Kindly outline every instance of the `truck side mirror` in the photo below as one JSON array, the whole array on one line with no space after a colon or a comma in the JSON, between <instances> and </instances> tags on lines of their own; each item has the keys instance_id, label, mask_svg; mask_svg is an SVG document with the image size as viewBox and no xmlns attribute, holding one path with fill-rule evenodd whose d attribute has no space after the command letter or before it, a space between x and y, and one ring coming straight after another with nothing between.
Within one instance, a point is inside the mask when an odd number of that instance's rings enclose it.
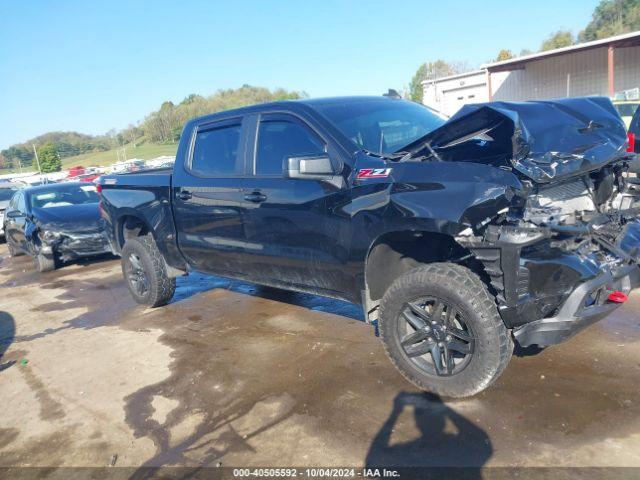
<instances>
[{"instance_id":1,"label":"truck side mirror","mask_svg":"<svg viewBox=\"0 0 640 480\"><path fill-rule=\"evenodd\" d=\"M285 175L287 178L308 179L331 179L336 173L329 157L325 155L320 156L294 157L287 158L285 168Z\"/></svg>"}]
</instances>

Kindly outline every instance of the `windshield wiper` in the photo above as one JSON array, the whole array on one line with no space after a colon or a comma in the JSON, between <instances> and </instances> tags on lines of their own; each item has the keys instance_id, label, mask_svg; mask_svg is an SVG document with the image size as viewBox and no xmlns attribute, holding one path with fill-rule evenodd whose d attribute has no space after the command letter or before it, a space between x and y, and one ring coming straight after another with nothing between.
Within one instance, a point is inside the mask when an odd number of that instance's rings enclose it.
<instances>
[{"instance_id":1,"label":"windshield wiper","mask_svg":"<svg viewBox=\"0 0 640 480\"><path fill-rule=\"evenodd\" d=\"M396 152L404 155L397 161L403 162L407 161L412 160L416 161L420 159L421 160L431 157L435 158L438 161L442 161L441 157L438 154L432 147L430 142L426 142L420 145L420 147L408 152ZM430 155L423 155L416 157L414 156L426 148Z\"/></svg>"}]
</instances>

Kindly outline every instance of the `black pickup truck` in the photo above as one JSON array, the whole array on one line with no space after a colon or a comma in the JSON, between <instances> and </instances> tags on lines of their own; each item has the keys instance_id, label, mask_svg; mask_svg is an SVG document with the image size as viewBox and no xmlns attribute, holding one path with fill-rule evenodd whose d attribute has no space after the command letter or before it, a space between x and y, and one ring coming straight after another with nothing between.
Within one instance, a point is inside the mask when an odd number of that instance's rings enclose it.
<instances>
[{"instance_id":1,"label":"black pickup truck","mask_svg":"<svg viewBox=\"0 0 640 480\"><path fill-rule=\"evenodd\" d=\"M417 386L446 396L463 397L482 391L501 374L511 357L515 341L523 346L556 344L612 312L638 283L637 253L640 242L636 187L627 181L629 156L623 123L608 99L596 97L517 103L499 102L466 106L450 119L416 103L386 97L352 97L269 103L191 119L183 130L173 170L106 176L99 181L101 209L115 252L121 254L123 272L134 299L154 307L171 301L176 277L194 270L361 303L367 320L377 323L387 353L400 372Z\"/></svg>"}]
</instances>

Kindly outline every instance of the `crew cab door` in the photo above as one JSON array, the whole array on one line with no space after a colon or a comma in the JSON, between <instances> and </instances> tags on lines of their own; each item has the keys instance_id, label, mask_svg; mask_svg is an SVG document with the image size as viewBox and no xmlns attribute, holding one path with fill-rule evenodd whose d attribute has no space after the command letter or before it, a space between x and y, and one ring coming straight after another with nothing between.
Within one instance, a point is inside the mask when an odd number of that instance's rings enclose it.
<instances>
[{"instance_id":1,"label":"crew cab door","mask_svg":"<svg viewBox=\"0 0 640 480\"><path fill-rule=\"evenodd\" d=\"M273 282L295 286L301 289L333 294L351 298L343 293L353 284L345 269L348 242L341 218L339 205L347 194L336 156L328 140L310 125L292 114L278 113L265 113L254 116L253 141L248 141L247 157L250 171L245 179L243 192L245 201L244 217L248 260L244 265L245 272L258 281ZM333 156L335 166L334 178L286 178L285 171L289 158L309 158Z\"/></svg>"},{"instance_id":2,"label":"crew cab door","mask_svg":"<svg viewBox=\"0 0 640 480\"><path fill-rule=\"evenodd\" d=\"M195 126L191 133L191 143L183 164L175 164L172 188L174 219L176 225L178 246L191 268L205 272L222 274L241 272L245 236L242 221L244 198L242 190L242 177L244 170L244 151L242 138L245 133L242 118L229 118Z\"/></svg>"}]
</instances>

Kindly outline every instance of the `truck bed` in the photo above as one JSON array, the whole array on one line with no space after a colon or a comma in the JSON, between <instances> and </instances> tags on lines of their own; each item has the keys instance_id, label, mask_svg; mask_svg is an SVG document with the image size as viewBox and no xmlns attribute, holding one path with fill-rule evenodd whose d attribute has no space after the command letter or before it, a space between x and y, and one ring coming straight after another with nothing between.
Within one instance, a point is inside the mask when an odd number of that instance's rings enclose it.
<instances>
[{"instance_id":1,"label":"truck bed","mask_svg":"<svg viewBox=\"0 0 640 480\"><path fill-rule=\"evenodd\" d=\"M144 171L120 174L114 174L102 176L99 183L101 198L101 215L106 224L106 228L114 253L119 254L123 245L128 231L141 230L153 236L160 251L169 265L179 268L185 263L178 250L176 239L176 232L172 210L172 196L171 192L172 178L172 169L156 169Z\"/></svg>"}]
</instances>

